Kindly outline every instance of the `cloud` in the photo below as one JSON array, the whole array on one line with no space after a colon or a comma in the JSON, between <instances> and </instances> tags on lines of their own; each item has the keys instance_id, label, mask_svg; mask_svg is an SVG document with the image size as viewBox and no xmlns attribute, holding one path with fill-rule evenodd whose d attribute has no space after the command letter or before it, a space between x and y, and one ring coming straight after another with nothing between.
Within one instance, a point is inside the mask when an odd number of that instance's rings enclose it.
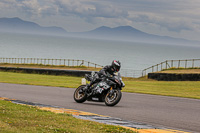
<instances>
[{"instance_id":1,"label":"cloud","mask_svg":"<svg viewBox=\"0 0 200 133\"><path fill-rule=\"evenodd\" d=\"M43 0L42 2L38 0L4 0L0 1L0 11L6 15L9 13L7 12L11 12L16 15L19 15L19 14L24 15L31 18L32 17L40 18L46 16L51 15L55 15L56 13L56 7L53 5L51 0ZM21 16L17 16L19 17Z\"/></svg>"},{"instance_id":2,"label":"cloud","mask_svg":"<svg viewBox=\"0 0 200 133\"><path fill-rule=\"evenodd\" d=\"M71 0L58 0L54 2L58 7L59 8L59 12L63 15L74 15L87 19L103 17L104 18L113 18L126 17L128 16L128 12L124 10L118 9L115 6L111 5L99 4L101 3L87 1L81 0L77 1Z\"/></svg>"},{"instance_id":3,"label":"cloud","mask_svg":"<svg viewBox=\"0 0 200 133\"><path fill-rule=\"evenodd\" d=\"M107 5L107 3L103 3L95 2L88 0L3 0L1 1L0 2L0 7L1 7L0 11L4 12L5 13L9 11L4 11L3 8L10 9L15 15L17 11L19 13L17 14L22 14L28 17L33 17L37 18L46 17L54 15L69 16L73 16L82 18L89 22L94 23L97 19L102 18L126 18L128 15L128 11L116 7L111 4Z\"/></svg>"},{"instance_id":4,"label":"cloud","mask_svg":"<svg viewBox=\"0 0 200 133\"><path fill-rule=\"evenodd\" d=\"M200 1L196 0L189 0L191 1L185 0L170 0L166 1L154 0L149 1L147 0L133 0L132 3L133 1L132 7L128 6L126 6L130 8L126 9L129 11L129 19L133 21L133 23L136 22L138 23L151 25L153 24L158 26L162 28L165 28L170 31L176 32L180 32L186 30L192 31L196 31L200 32L200 24L199 26L200 20L200 13L199 15L200 9Z\"/></svg>"},{"instance_id":5,"label":"cloud","mask_svg":"<svg viewBox=\"0 0 200 133\"><path fill-rule=\"evenodd\" d=\"M165 28L170 31L176 32L180 32L184 30L193 30L200 31L200 14L199 16L200 8L200 0L169 0L165 1L157 0L120 0L103 0L99 1L89 0L0 0L0 15L5 17L10 16L18 16L16 17L26 16L26 18L30 18L36 20L47 18L52 18L52 16L60 16L65 17L69 19L73 17L82 19L82 20L93 25L105 25L113 27L113 26L128 25L134 26L135 23L138 23L148 25L157 25L157 27ZM57 21L62 21L61 19Z\"/></svg>"},{"instance_id":6,"label":"cloud","mask_svg":"<svg viewBox=\"0 0 200 133\"><path fill-rule=\"evenodd\" d=\"M198 27L198 23L195 24L195 23L190 20L183 18L173 17L167 16L163 16L159 14L143 13L137 13L139 14L135 14L131 16L130 15L130 20L131 18L133 22L148 24L154 24L160 26L161 28L165 28L169 30L169 31L180 32L183 30L194 30Z\"/></svg>"}]
</instances>

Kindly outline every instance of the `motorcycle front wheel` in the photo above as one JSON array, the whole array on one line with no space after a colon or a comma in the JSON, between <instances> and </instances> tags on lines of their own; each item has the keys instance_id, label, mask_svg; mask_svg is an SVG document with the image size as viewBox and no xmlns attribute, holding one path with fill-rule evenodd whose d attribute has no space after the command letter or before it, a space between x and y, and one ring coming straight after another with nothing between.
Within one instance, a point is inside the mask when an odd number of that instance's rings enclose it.
<instances>
[{"instance_id":1,"label":"motorcycle front wheel","mask_svg":"<svg viewBox=\"0 0 200 133\"><path fill-rule=\"evenodd\" d=\"M115 105L120 101L122 94L120 90L116 89L117 90L113 90L115 91L111 93L113 94L109 94L112 92L110 91L108 92L105 98L105 104L108 106L114 106Z\"/></svg>"},{"instance_id":2,"label":"motorcycle front wheel","mask_svg":"<svg viewBox=\"0 0 200 133\"><path fill-rule=\"evenodd\" d=\"M86 85L82 85L80 86L75 90L74 95L74 100L79 103L82 103L86 101L87 99L87 94L84 92L83 91L80 95L79 93L80 89L84 88Z\"/></svg>"}]
</instances>

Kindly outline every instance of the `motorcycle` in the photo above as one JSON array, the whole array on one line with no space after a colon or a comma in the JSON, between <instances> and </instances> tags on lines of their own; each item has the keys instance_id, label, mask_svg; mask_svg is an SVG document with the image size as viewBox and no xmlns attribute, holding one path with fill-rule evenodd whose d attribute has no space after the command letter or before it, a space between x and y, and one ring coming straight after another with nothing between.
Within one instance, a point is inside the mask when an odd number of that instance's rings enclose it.
<instances>
[{"instance_id":1,"label":"motorcycle","mask_svg":"<svg viewBox=\"0 0 200 133\"><path fill-rule=\"evenodd\" d=\"M123 81L122 80L120 73L116 73L115 75L108 75L107 77L99 78L97 73L93 72L92 73L91 75L86 74L84 78L88 81L97 80L101 81L94 84L93 85L90 89L87 89L83 91L79 91L86 87L86 85L82 85L77 88L74 93L74 100L78 103L82 103L86 101L105 102L106 105L109 106L113 106L117 104L120 100L122 96L121 90L125 85Z\"/></svg>"}]
</instances>

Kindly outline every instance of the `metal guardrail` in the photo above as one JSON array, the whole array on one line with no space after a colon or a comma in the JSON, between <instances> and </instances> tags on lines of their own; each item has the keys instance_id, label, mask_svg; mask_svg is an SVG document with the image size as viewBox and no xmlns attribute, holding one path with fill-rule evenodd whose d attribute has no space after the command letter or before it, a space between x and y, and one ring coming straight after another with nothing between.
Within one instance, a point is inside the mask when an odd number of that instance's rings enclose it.
<instances>
[{"instance_id":1,"label":"metal guardrail","mask_svg":"<svg viewBox=\"0 0 200 133\"><path fill-rule=\"evenodd\" d=\"M93 67L97 68L98 67L102 68L104 66L98 65L98 64L83 60L66 59L51 59L35 58L0 58L0 63L18 64L29 64L44 65L65 66L80 66Z\"/></svg>"},{"instance_id":2,"label":"metal guardrail","mask_svg":"<svg viewBox=\"0 0 200 133\"><path fill-rule=\"evenodd\" d=\"M162 62L159 64L157 64L143 70L142 72L142 76L146 76L149 72L156 72L161 71L165 69L174 68L200 68L200 59L186 59L184 60L167 60L163 62Z\"/></svg>"}]
</instances>

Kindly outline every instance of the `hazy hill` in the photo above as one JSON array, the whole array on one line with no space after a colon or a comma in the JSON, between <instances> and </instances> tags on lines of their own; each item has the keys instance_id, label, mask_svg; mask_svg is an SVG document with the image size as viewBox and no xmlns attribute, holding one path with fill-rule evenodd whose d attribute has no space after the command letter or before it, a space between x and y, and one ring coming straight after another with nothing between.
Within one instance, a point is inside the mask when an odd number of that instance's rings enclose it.
<instances>
[{"instance_id":1,"label":"hazy hill","mask_svg":"<svg viewBox=\"0 0 200 133\"><path fill-rule=\"evenodd\" d=\"M195 43L200 44L200 42L196 41L186 40L187 39L176 38L165 36L160 36L146 33L134 28L130 26L121 26L113 28L108 27L104 26L103 26L101 27L100 27L91 31L86 32L82 33L83 35L87 36L91 36L96 38L100 38L116 40L136 41L140 42L144 42L161 43L173 43L186 44Z\"/></svg>"},{"instance_id":2,"label":"hazy hill","mask_svg":"<svg viewBox=\"0 0 200 133\"><path fill-rule=\"evenodd\" d=\"M31 33L38 34L36 33L45 34L62 34L67 32L62 28L53 26L51 27L43 27L35 23L27 21L25 21L21 19L16 17L17 18L0 18L0 31L2 32L6 32L23 33Z\"/></svg>"}]
</instances>

